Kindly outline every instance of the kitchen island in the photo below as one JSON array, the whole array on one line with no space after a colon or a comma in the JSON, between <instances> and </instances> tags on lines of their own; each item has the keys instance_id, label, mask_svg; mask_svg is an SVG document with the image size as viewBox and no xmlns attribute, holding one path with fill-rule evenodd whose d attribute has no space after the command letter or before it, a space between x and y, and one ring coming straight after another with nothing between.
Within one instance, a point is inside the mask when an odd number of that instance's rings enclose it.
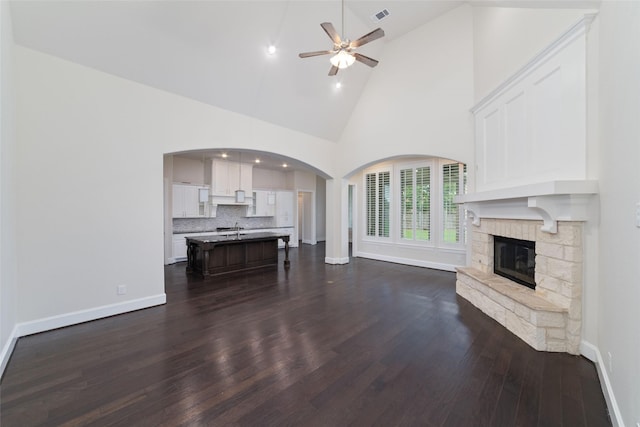
<instances>
[{"instance_id":1,"label":"kitchen island","mask_svg":"<svg viewBox=\"0 0 640 427\"><path fill-rule=\"evenodd\" d=\"M222 235L212 235L186 238L187 244L187 273L194 273L206 277L221 274L248 270L270 266L277 266L278 260L278 239L282 239L285 244L285 256L284 265L286 269L291 265L288 256L290 235L272 232L262 232L249 234L233 233Z\"/></svg>"}]
</instances>

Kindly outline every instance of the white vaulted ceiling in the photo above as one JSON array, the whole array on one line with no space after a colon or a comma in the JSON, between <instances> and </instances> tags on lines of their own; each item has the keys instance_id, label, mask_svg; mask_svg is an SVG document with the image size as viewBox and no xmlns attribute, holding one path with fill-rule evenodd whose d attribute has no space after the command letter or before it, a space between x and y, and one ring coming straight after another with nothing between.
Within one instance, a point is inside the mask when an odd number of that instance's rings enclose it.
<instances>
[{"instance_id":1,"label":"white vaulted ceiling","mask_svg":"<svg viewBox=\"0 0 640 427\"><path fill-rule=\"evenodd\" d=\"M320 26L323 21L331 21L339 32L341 28L341 7L339 1L233 1L42 1L19 1L11 3L15 43L131 80L329 140L337 140L371 73L376 71L358 63L334 77L327 76L330 67L329 56L301 59L297 55L301 52L330 49L333 45ZM347 2L345 28L348 38L355 39L381 25L388 36L359 49L362 53L383 61L384 44L463 2ZM379 24L371 21L369 16L386 7L392 14ZM271 57L266 51L269 44L274 44L279 50ZM344 85L339 91L335 87L336 80Z\"/></svg>"},{"instance_id":2,"label":"white vaulted ceiling","mask_svg":"<svg viewBox=\"0 0 640 427\"><path fill-rule=\"evenodd\" d=\"M337 141L372 72L385 66L384 51L389 42L465 2L459 1L376 1L346 0L345 33L348 38L355 39L380 26L385 30L386 36L359 49L362 54L381 60L378 68L372 69L359 63L333 77L327 76L330 66L328 56L300 59L298 53L332 48L331 42L319 25L328 20L341 33L341 2L332 0L318 1L297 0L285 1L87 1L38 1L12 1L14 39L17 44L47 53L124 78L325 139ZM386 7L391 14L380 22L373 22L370 17ZM278 49L275 55L267 55L267 48L272 43ZM334 88L337 81L342 83L342 89Z\"/></svg>"}]
</instances>

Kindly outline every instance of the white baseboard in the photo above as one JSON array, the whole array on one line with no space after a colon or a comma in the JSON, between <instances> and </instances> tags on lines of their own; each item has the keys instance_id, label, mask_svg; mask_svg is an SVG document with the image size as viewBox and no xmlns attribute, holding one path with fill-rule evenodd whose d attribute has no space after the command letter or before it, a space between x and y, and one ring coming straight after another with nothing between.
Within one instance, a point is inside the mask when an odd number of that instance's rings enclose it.
<instances>
[{"instance_id":1,"label":"white baseboard","mask_svg":"<svg viewBox=\"0 0 640 427\"><path fill-rule=\"evenodd\" d=\"M349 257L335 258L329 257L325 257L325 263L328 264L339 265L344 264L348 264L349 262Z\"/></svg>"},{"instance_id":2,"label":"white baseboard","mask_svg":"<svg viewBox=\"0 0 640 427\"><path fill-rule=\"evenodd\" d=\"M615 427L624 427L624 422L617 403L608 375L604 361L598 347L586 341L582 341L580 347L581 354L588 359L594 362L600 381L602 390L608 407L612 425Z\"/></svg>"},{"instance_id":3,"label":"white baseboard","mask_svg":"<svg viewBox=\"0 0 640 427\"><path fill-rule=\"evenodd\" d=\"M304 244L315 245L317 244L317 242L316 240L302 239L302 243Z\"/></svg>"},{"instance_id":4,"label":"white baseboard","mask_svg":"<svg viewBox=\"0 0 640 427\"><path fill-rule=\"evenodd\" d=\"M16 324L13 329L11 334L0 355L0 378L1 378L7 365L18 339L23 336L29 335L102 318L164 304L166 303L166 294L164 293L158 295L139 299L122 302L74 312Z\"/></svg>"},{"instance_id":5,"label":"white baseboard","mask_svg":"<svg viewBox=\"0 0 640 427\"><path fill-rule=\"evenodd\" d=\"M59 315L17 324L18 337L34 334L89 321L146 308L154 306L161 305L166 303L166 293L157 295L98 307Z\"/></svg>"},{"instance_id":6,"label":"white baseboard","mask_svg":"<svg viewBox=\"0 0 640 427\"><path fill-rule=\"evenodd\" d=\"M395 257L371 253L359 252L355 256L365 258L395 263L399 264L415 266L447 271L455 272L458 266L449 264L440 263L411 259Z\"/></svg>"},{"instance_id":7,"label":"white baseboard","mask_svg":"<svg viewBox=\"0 0 640 427\"><path fill-rule=\"evenodd\" d=\"M7 365L11 355L15 347L18 337L18 328L16 324L13 329L7 341L0 354L0 378L1 378Z\"/></svg>"}]
</instances>

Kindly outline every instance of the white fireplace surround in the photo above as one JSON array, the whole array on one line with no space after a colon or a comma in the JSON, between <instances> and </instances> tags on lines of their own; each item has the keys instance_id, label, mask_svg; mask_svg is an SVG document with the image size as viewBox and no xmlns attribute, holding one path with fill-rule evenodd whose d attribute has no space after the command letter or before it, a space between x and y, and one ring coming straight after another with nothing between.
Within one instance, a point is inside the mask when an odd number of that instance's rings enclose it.
<instances>
[{"instance_id":1,"label":"white fireplace surround","mask_svg":"<svg viewBox=\"0 0 640 427\"><path fill-rule=\"evenodd\" d=\"M566 352L579 355L582 324L583 248L583 222L595 220L593 216L597 209L597 183L592 181L554 181L550 182L457 196L456 202L461 203L467 212L472 224L469 230L470 242L470 260L467 267L458 269L456 287L457 293L504 326L537 350ZM493 239L495 235L536 242L536 269L535 273L536 289L532 290L493 273Z\"/></svg>"}]
</instances>

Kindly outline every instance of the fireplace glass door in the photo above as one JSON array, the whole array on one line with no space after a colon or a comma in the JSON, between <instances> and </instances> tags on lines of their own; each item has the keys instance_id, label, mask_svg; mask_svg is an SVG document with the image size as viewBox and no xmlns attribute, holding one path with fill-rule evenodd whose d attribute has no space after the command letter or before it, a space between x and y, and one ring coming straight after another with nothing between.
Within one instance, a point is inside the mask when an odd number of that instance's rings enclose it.
<instances>
[{"instance_id":1,"label":"fireplace glass door","mask_svg":"<svg viewBox=\"0 0 640 427\"><path fill-rule=\"evenodd\" d=\"M502 276L535 290L535 242L508 238L498 236L494 236L494 273Z\"/></svg>"}]
</instances>

